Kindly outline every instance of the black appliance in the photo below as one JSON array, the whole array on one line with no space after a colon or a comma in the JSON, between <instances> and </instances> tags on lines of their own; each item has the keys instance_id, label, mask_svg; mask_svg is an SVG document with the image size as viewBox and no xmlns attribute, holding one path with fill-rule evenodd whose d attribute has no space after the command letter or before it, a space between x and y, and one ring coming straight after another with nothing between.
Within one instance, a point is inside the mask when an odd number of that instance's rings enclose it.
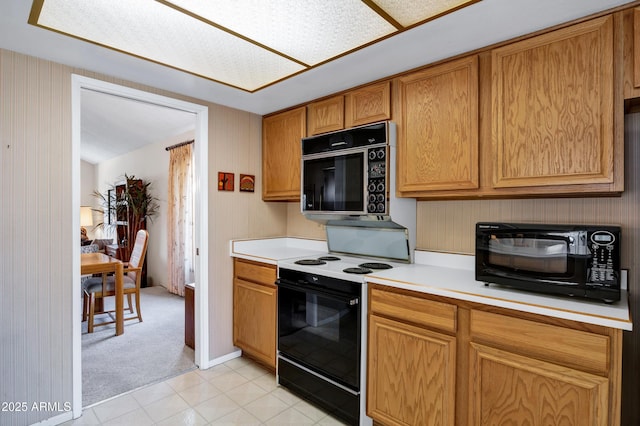
<instances>
[{"instance_id":1,"label":"black appliance","mask_svg":"<svg viewBox=\"0 0 640 426\"><path fill-rule=\"evenodd\" d=\"M302 139L301 208L302 213L326 214L363 215L371 214L384 216L389 214L388 201L389 188L388 181L389 134L390 126L387 121Z\"/></svg>"},{"instance_id":2,"label":"black appliance","mask_svg":"<svg viewBox=\"0 0 640 426\"><path fill-rule=\"evenodd\" d=\"M278 382L291 390L351 424L360 424L361 351L362 283L324 276L312 273L279 268L278 292Z\"/></svg>"},{"instance_id":3,"label":"black appliance","mask_svg":"<svg viewBox=\"0 0 640 426\"><path fill-rule=\"evenodd\" d=\"M485 284L494 283L530 291L566 295L590 299L598 299L608 303L620 300L620 262L621 230L619 226L565 225L555 225L481 222L476 224L475 274L476 280L485 282Z\"/></svg>"}]
</instances>

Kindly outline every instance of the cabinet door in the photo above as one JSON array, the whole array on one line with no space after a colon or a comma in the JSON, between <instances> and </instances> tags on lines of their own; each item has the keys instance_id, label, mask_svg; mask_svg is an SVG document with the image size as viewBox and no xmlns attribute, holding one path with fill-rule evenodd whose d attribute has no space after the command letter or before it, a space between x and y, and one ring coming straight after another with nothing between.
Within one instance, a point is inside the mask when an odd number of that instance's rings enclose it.
<instances>
[{"instance_id":1,"label":"cabinet door","mask_svg":"<svg viewBox=\"0 0 640 426\"><path fill-rule=\"evenodd\" d=\"M613 183L614 134L613 17L607 16L511 44L492 51L492 133L493 187L513 187Z\"/></svg>"},{"instance_id":2,"label":"cabinet door","mask_svg":"<svg viewBox=\"0 0 640 426\"><path fill-rule=\"evenodd\" d=\"M391 112L390 81L370 85L350 92L345 95L345 125L347 128L391 119Z\"/></svg>"},{"instance_id":3,"label":"cabinet door","mask_svg":"<svg viewBox=\"0 0 640 426\"><path fill-rule=\"evenodd\" d=\"M296 201L300 199L300 185L301 139L306 135L306 110L304 106L293 110L267 117L263 119L263 167L262 198L266 201Z\"/></svg>"},{"instance_id":4,"label":"cabinet door","mask_svg":"<svg viewBox=\"0 0 640 426\"><path fill-rule=\"evenodd\" d=\"M399 114L401 118L401 124L398 129L398 191L404 196L419 196L428 191L478 188L478 56L472 56L420 71L397 79L399 94Z\"/></svg>"},{"instance_id":5,"label":"cabinet door","mask_svg":"<svg viewBox=\"0 0 640 426\"><path fill-rule=\"evenodd\" d=\"M258 284L235 278L234 283L233 330L233 343L248 354L275 369L276 365L276 287Z\"/></svg>"},{"instance_id":6,"label":"cabinet door","mask_svg":"<svg viewBox=\"0 0 640 426\"><path fill-rule=\"evenodd\" d=\"M534 425L603 426L607 424L608 414L608 394L609 384L606 378L484 346L472 343L470 358L470 384L469 393L470 425L494 425L505 424Z\"/></svg>"},{"instance_id":7,"label":"cabinet door","mask_svg":"<svg viewBox=\"0 0 640 426\"><path fill-rule=\"evenodd\" d=\"M340 95L325 100L312 103L308 105L308 134L312 135L344 129L344 97Z\"/></svg>"},{"instance_id":8,"label":"cabinet door","mask_svg":"<svg viewBox=\"0 0 640 426\"><path fill-rule=\"evenodd\" d=\"M640 8L635 8L633 12L633 80L635 88L640 88Z\"/></svg>"},{"instance_id":9,"label":"cabinet door","mask_svg":"<svg viewBox=\"0 0 640 426\"><path fill-rule=\"evenodd\" d=\"M375 420L387 425L453 425L455 418L455 386L456 338L373 315L369 315L369 325L367 399L367 414Z\"/></svg>"}]
</instances>

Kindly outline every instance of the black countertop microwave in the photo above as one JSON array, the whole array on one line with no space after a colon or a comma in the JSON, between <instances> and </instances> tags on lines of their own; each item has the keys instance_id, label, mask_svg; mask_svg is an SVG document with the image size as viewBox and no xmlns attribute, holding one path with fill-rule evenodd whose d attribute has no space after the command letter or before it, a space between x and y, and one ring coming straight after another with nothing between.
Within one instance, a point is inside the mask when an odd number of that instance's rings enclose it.
<instances>
[{"instance_id":1,"label":"black countertop microwave","mask_svg":"<svg viewBox=\"0 0 640 426\"><path fill-rule=\"evenodd\" d=\"M476 224L475 275L477 280L487 284L497 284L529 291L565 295L590 299L597 299L609 303L620 300L620 262L621 230L619 226L565 225L555 225L481 222Z\"/></svg>"}]
</instances>

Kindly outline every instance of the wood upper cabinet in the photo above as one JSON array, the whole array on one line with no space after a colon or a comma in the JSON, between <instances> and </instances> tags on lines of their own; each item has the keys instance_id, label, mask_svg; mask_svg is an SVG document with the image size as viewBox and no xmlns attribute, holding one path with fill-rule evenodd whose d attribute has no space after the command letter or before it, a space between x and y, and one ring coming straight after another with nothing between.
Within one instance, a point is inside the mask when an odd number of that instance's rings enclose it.
<instances>
[{"instance_id":1,"label":"wood upper cabinet","mask_svg":"<svg viewBox=\"0 0 640 426\"><path fill-rule=\"evenodd\" d=\"M632 55L631 64L631 75L632 85L634 89L640 89L640 7L624 12L625 20L624 29L625 27L625 44L629 44L629 51ZM633 94L635 98L640 96L640 91L636 90ZM625 54L627 54L627 50L625 45Z\"/></svg>"},{"instance_id":2,"label":"wood upper cabinet","mask_svg":"<svg viewBox=\"0 0 640 426\"><path fill-rule=\"evenodd\" d=\"M348 92L345 96L345 126L347 128L391 119L391 81L387 81L370 85Z\"/></svg>"},{"instance_id":3,"label":"wood upper cabinet","mask_svg":"<svg viewBox=\"0 0 640 426\"><path fill-rule=\"evenodd\" d=\"M307 107L308 125L308 135L314 135L344 129L344 97L342 95L309 104Z\"/></svg>"},{"instance_id":4,"label":"wood upper cabinet","mask_svg":"<svg viewBox=\"0 0 640 426\"><path fill-rule=\"evenodd\" d=\"M276 275L276 265L269 265L235 258L234 263L233 302L233 343L251 357L274 369L276 368L276 338L277 332L276 323L277 289L275 285Z\"/></svg>"},{"instance_id":5,"label":"wood upper cabinet","mask_svg":"<svg viewBox=\"0 0 640 426\"><path fill-rule=\"evenodd\" d=\"M455 329L455 307L410 296L373 289L369 292L371 301L369 320L367 398L367 414L375 420L386 425L455 425L456 337L439 331Z\"/></svg>"},{"instance_id":6,"label":"wood upper cabinet","mask_svg":"<svg viewBox=\"0 0 640 426\"><path fill-rule=\"evenodd\" d=\"M385 81L356 89L340 95L312 103L307 106L308 112L308 135L319 134L391 119L391 81Z\"/></svg>"},{"instance_id":7,"label":"wood upper cabinet","mask_svg":"<svg viewBox=\"0 0 640 426\"><path fill-rule=\"evenodd\" d=\"M492 140L493 184L495 188L590 184L608 184L614 182L614 71L613 16L605 16L494 49L491 54L492 78Z\"/></svg>"},{"instance_id":8,"label":"wood upper cabinet","mask_svg":"<svg viewBox=\"0 0 640 426\"><path fill-rule=\"evenodd\" d=\"M296 201L300 199L300 187L301 139L306 136L306 107L301 107L296 109L266 117L263 121L262 164L263 168L262 197L264 201Z\"/></svg>"},{"instance_id":9,"label":"wood upper cabinet","mask_svg":"<svg viewBox=\"0 0 640 426\"><path fill-rule=\"evenodd\" d=\"M398 130L398 192L404 196L421 196L430 191L470 189L478 188L478 140L479 136L478 121L478 58L476 55L428 68L421 71L397 78L399 123Z\"/></svg>"},{"instance_id":10,"label":"wood upper cabinet","mask_svg":"<svg viewBox=\"0 0 640 426\"><path fill-rule=\"evenodd\" d=\"M640 98L640 8L633 8L619 12L622 17L623 25L623 48L624 68L623 72L624 90L624 99L629 99ZM637 101L633 103L637 104Z\"/></svg>"}]
</instances>

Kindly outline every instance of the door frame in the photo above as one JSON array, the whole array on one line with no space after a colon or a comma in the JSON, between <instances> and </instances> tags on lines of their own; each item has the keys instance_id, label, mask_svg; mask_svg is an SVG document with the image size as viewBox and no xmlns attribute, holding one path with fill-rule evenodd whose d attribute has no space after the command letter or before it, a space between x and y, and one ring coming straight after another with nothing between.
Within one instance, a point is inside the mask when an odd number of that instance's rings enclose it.
<instances>
[{"instance_id":1,"label":"door frame","mask_svg":"<svg viewBox=\"0 0 640 426\"><path fill-rule=\"evenodd\" d=\"M209 357L208 284L208 225L209 221L208 210L208 107L115 84L79 75L72 74L72 95L71 99L72 113L72 214L73 229L80 229L80 188L81 104L81 91L87 89L166 107L194 113L196 117L194 149L194 178L195 224L194 230L196 251L195 270L196 291L195 296L195 363L201 370L210 367ZM72 369L73 397L72 405L73 419L82 415L82 375L81 352L81 320L82 310L80 297L73 297L72 318L72 338L73 346ZM81 295L80 264L80 256L74 256L73 265L72 296Z\"/></svg>"}]
</instances>

